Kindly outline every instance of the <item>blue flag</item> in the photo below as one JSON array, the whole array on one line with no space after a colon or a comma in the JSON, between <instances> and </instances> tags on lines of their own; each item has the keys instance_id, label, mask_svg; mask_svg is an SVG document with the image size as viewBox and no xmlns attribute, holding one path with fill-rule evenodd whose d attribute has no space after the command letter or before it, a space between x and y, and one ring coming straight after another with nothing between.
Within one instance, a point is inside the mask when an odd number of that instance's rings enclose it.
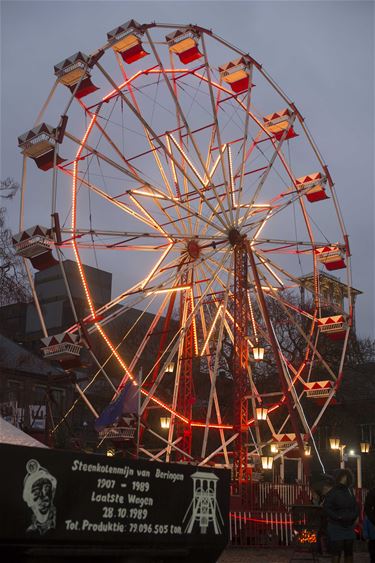
<instances>
[{"instance_id":1,"label":"blue flag","mask_svg":"<svg viewBox=\"0 0 375 563\"><path fill-rule=\"evenodd\" d=\"M127 414L138 414L138 405L139 393L138 386L133 384L131 381L128 381L117 398L110 403L102 412L95 422L94 426L96 431L99 432L105 428L116 423L121 416Z\"/></svg>"}]
</instances>

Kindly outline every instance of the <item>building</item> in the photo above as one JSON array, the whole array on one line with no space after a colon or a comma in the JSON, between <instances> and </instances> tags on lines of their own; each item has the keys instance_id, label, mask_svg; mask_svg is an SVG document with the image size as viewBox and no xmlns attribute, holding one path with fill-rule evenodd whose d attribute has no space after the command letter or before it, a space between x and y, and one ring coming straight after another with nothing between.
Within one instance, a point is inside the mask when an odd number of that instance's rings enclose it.
<instances>
[{"instance_id":1,"label":"building","mask_svg":"<svg viewBox=\"0 0 375 563\"><path fill-rule=\"evenodd\" d=\"M330 274L323 272L319 272L319 276L320 294L323 301L322 305L331 306L334 310L343 311L347 310L346 303L348 296L348 286L338 278ZM298 278L301 283L301 306L303 308L308 300L308 295L310 291L314 291L314 277L312 273ZM355 306L357 297L363 293L359 290L351 286L350 291L352 300L353 320L352 330L355 332Z\"/></svg>"},{"instance_id":2,"label":"building","mask_svg":"<svg viewBox=\"0 0 375 563\"><path fill-rule=\"evenodd\" d=\"M72 401L73 391L69 379L64 371L59 367L51 364L17 343L0 334L0 414L6 420L44 443L48 443L48 432L53 424Z\"/></svg>"},{"instance_id":3,"label":"building","mask_svg":"<svg viewBox=\"0 0 375 563\"><path fill-rule=\"evenodd\" d=\"M61 333L75 322L69 297L59 264L35 273L34 279L35 287L49 334ZM112 274L94 267L84 265L83 267L94 305L96 309L110 301L111 295ZM83 286L76 262L69 260L64 260L64 268L70 292L78 318L82 318L90 314ZM41 331L39 319L34 304L29 304L26 312L25 331L28 341L40 337Z\"/></svg>"}]
</instances>

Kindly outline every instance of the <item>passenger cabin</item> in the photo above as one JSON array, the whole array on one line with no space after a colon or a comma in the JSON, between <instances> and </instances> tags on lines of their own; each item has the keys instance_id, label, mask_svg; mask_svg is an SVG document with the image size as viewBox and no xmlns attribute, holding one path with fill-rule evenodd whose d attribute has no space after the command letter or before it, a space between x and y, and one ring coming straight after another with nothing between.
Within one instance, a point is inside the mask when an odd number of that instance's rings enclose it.
<instances>
[{"instance_id":1,"label":"passenger cabin","mask_svg":"<svg viewBox=\"0 0 375 563\"><path fill-rule=\"evenodd\" d=\"M346 316L342 315L333 315L335 316L323 317L318 319L318 324L319 332L327 335L330 339L335 340L340 340L344 338L348 327Z\"/></svg>"},{"instance_id":2,"label":"passenger cabin","mask_svg":"<svg viewBox=\"0 0 375 563\"><path fill-rule=\"evenodd\" d=\"M219 70L221 78L225 83L229 84L232 90L237 94L248 90L250 82L250 76L249 67L248 63L244 57L242 57L228 63L224 65L219 67Z\"/></svg>"},{"instance_id":3,"label":"passenger cabin","mask_svg":"<svg viewBox=\"0 0 375 563\"><path fill-rule=\"evenodd\" d=\"M171 53L176 53L182 64L187 64L196 60L203 56L198 47L199 35L191 29L180 29L167 35L165 38Z\"/></svg>"},{"instance_id":4,"label":"passenger cabin","mask_svg":"<svg viewBox=\"0 0 375 563\"><path fill-rule=\"evenodd\" d=\"M41 348L43 356L46 359L60 362L63 368L67 370L73 367L76 367L80 365L80 356L82 347L79 343L79 335L65 332L63 333L43 338L42 342L45 346Z\"/></svg>"},{"instance_id":5,"label":"passenger cabin","mask_svg":"<svg viewBox=\"0 0 375 563\"><path fill-rule=\"evenodd\" d=\"M100 439L109 439L114 442L122 442L127 440L131 440L134 438L136 431L136 426L122 426L118 426L108 427L100 431L99 431L98 435Z\"/></svg>"},{"instance_id":6,"label":"passenger cabin","mask_svg":"<svg viewBox=\"0 0 375 563\"><path fill-rule=\"evenodd\" d=\"M323 399L328 398L332 390L333 386L332 381L328 380L322 380L320 381L314 381L304 382L304 386L306 395L306 397L314 399Z\"/></svg>"},{"instance_id":7,"label":"passenger cabin","mask_svg":"<svg viewBox=\"0 0 375 563\"><path fill-rule=\"evenodd\" d=\"M280 434L274 434L273 437L273 442L276 444L279 451L285 449L286 449L296 444L296 434L294 433L282 433Z\"/></svg>"},{"instance_id":8,"label":"passenger cabin","mask_svg":"<svg viewBox=\"0 0 375 563\"><path fill-rule=\"evenodd\" d=\"M150 54L144 50L141 39L143 34L142 27L139 23L134 20L129 20L129 21L107 33L107 39L114 51L120 54L125 63L130 64Z\"/></svg>"},{"instance_id":9,"label":"passenger cabin","mask_svg":"<svg viewBox=\"0 0 375 563\"><path fill-rule=\"evenodd\" d=\"M91 75L88 69L89 56L81 52L78 52L57 64L53 67L59 83L66 85L78 100L94 92L99 89L91 82Z\"/></svg>"},{"instance_id":10,"label":"passenger cabin","mask_svg":"<svg viewBox=\"0 0 375 563\"><path fill-rule=\"evenodd\" d=\"M297 135L294 130L292 125L294 114L289 108L285 109L268 115L263 118L264 126L268 132L270 134L275 137L275 139L279 141L283 136L286 130L287 131L284 141L296 137Z\"/></svg>"},{"instance_id":11,"label":"passenger cabin","mask_svg":"<svg viewBox=\"0 0 375 563\"><path fill-rule=\"evenodd\" d=\"M38 225L16 234L12 237L13 245L16 251L16 255L30 260L34 268L40 271L55 265L59 262L52 256L52 248L54 243L50 235L50 230L45 227Z\"/></svg>"},{"instance_id":12,"label":"passenger cabin","mask_svg":"<svg viewBox=\"0 0 375 563\"><path fill-rule=\"evenodd\" d=\"M318 261L323 264L327 270L331 271L346 268L345 257L338 245L331 245L329 246L319 247L315 249L315 253Z\"/></svg>"},{"instance_id":13,"label":"passenger cabin","mask_svg":"<svg viewBox=\"0 0 375 563\"><path fill-rule=\"evenodd\" d=\"M306 197L308 201L312 203L323 200L328 199L325 189L325 185L328 179L320 173L314 173L295 179L295 185L298 190L303 190Z\"/></svg>"},{"instance_id":14,"label":"passenger cabin","mask_svg":"<svg viewBox=\"0 0 375 563\"><path fill-rule=\"evenodd\" d=\"M55 140L56 130L46 123L42 123L18 137L18 145L24 155L33 159L40 170L47 171L54 166L56 139ZM57 154L56 161L57 166L66 160L58 156Z\"/></svg>"}]
</instances>

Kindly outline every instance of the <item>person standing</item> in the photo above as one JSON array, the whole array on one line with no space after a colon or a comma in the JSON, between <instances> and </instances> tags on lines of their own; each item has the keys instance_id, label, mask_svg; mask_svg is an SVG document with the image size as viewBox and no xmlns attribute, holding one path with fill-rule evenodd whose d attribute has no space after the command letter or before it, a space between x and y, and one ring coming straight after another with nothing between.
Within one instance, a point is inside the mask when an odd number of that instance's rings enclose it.
<instances>
[{"instance_id":1,"label":"person standing","mask_svg":"<svg viewBox=\"0 0 375 563\"><path fill-rule=\"evenodd\" d=\"M363 528L363 534L366 540L368 540L368 549L370 557L370 562L375 563L375 488L371 488L368 493L365 500L364 510L365 516Z\"/></svg>"},{"instance_id":2,"label":"person standing","mask_svg":"<svg viewBox=\"0 0 375 563\"><path fill-rule=\"evenodd\" d=\"M353 481L352 473L347 469L340 469L335 476L335 485L326 495L323 505L324 510L327 517L327 534L329 551L332 557L332 563L339 563L342 553L344 553L344 559L345 563L353 563L353 549L355 537L354 527L359 514L358 505L356 501L352 487Z\"/></svg>"}]
</instances>

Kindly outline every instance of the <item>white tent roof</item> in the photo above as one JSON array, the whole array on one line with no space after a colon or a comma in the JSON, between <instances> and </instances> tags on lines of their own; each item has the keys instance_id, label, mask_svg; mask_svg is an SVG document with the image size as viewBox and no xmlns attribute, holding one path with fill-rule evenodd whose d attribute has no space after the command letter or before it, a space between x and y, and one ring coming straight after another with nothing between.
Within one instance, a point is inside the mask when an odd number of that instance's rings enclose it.
<instances>
[{"instance_id":1,"label":"white tent roof","mask_svg":"<svg viewBox=\"0 0 375 563\"><path fill-rule=\"evenodd\" d=\"M18 445L33 447L38 447L47 448L46 445L36 440L21 430L9 423L0 416L0 443L4 443Z\"/></svg>"}]
</instances>

